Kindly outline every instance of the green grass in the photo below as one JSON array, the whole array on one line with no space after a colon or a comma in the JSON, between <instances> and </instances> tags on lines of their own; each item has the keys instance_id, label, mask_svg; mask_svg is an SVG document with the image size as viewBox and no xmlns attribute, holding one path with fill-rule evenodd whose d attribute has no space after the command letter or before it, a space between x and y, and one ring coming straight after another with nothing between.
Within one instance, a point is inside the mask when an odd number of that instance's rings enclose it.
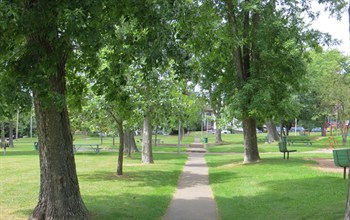
<instances>
[{"instance_id":1,"label":"green grass","mask_svg":"<svg viewBox=\"0 0 350 220\"><path fill-rule=\"evenodd\" d=\"M98 155L91 151L76 153L76 160L80 189L83 199L87 207L94 219L161 219L165 212L176 188L178 178L186 159L187 155L167 154L154 154L155 164L149 165L141 165L140 153L133 154L131 158L125 158L124 165L124 176L120 177L115 175L117 162L117 152L102 152ZM6 156L0 154L0 219L26 219L36 204L38 198L39 186L39 162L38 153L34 151L33 143L36 139L21 139L14 148L8 149Z\"/></svg>"},{"instance_id":2,"label":"green grass","mask_svg":"<svg viewBox=\"0 0 350 220\"><path fill-rule=\"evenodd\" d=\"M210 175L209 179L218 205L220 216L222 220L238 219L261 220L300 219L343 219L345 209L348 181L343 181L342 174L336 173L328 173L312 169L311 165L316 163L302 158L320 157L325 155L313 154L304 154L294 155L291 160L283 160L280 155L272 154L264 154L260 163L242 165L242 155L207 155L206 158L208 163Z\"/></svg>"},{"instance_id":3,"label":"green grass","mask_svg":"<svg viewBox=\"0 0 350 220\"><path fill-rule=\"evenodd\" d=\"M219 209L221 219L270 219L343 219L347 188L347 181L342 180L342 173L327 173L313 169L310 166L315 163L304 158L333 158L331 153L313 154L308 151L328 148L323 144L328 138L321 138L316 135L310 137L313 141L313 145L309 146L299 143L287 148L299 150L290 155L291 160L283 160L276 143L272 144L259 143L259 150L262 161L255 164L243 165L243 134L230 134L223 135L224 145L212 146L208 147L209 152L226 152L239 154L219 155L206 155L210 173L210 181ZM115 173L118 153L102 150L100 154L96 154L92 151L80 152L76 154L77 171L81 193L85 203L94 219L160 219L164 215L176 186L178 178L186 159L186 155L176 155L177 147L161 146L152 147L154 151L155 165L141 165L139 153L132 154L132 158L125 158L124 177L117 177ZM5 157L0 150L0 219L26 219L36 204L39 190L39 163L38 152L34 151L33 142L37 140L27 138L15 143L16 147L8 149ZM86 144L93 144L101 142L98 137L76 137L75 143ZM177 136L159 136L162 142L168 144L177 144ZM199 133L186 135L182 143L192 143ZM112 148L112 138L104 138L102 148ZM208 135L209 143L213 143L216 135ZM181 147L181 152L185 151L187 147ZM262 137L267 134L258 134Z\"/></svg>"},{"instance_id":4,"label":"green grass","mask_svg":"<svg viewBox=\"0 0 350 220\"><path fill-rule=\"evenodd\" d=\"M224 143L221 145L207 147L208 152L215 153L243 153L244 151L243 138L243 134L229 134L224 136L223 137ZM288 149L293 150L297 150L297 152L305 152L322 149L329 148L329 146L327 143L328 137L321 137L315 134L310 135L312 136L306 136L306 137L312 141L312 145L306 145L303 143L295 143L292 145L287 145ZM262 142L258 142L259 152L263 153L272 152L279 152L278 143L279 142L275 142L270 144ZM338 144L337 148L349 147L349 143L346 147L341 145L341 136L336 136L335 138ZM296 136L291 135L290 139L297 139L301 137L305 139L305 136ZM258 134L258 138L263 138L267 134ZM215 136L212 137L215 138Z\"/></svg>"}]
</instances>

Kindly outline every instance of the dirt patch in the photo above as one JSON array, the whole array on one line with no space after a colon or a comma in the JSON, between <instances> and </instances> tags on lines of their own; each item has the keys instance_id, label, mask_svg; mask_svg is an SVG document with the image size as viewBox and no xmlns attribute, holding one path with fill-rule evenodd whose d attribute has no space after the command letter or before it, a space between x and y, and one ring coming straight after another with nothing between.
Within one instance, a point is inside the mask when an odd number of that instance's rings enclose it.
<instances>
[{"instance_id":1,"label":"dirt patch","mask_svg":"<svg viewBox=\"0 0 350 220\"><path fill-rule=\"evenodd\" d=\"M308 160L312 160L317 162L317 164L310 165L314 168L325 172L336 172L341 173L343 172L343 168L342 167L338 167L334 165L333 159L317 158L308 159Z\"/></svg>"}]
</instances>

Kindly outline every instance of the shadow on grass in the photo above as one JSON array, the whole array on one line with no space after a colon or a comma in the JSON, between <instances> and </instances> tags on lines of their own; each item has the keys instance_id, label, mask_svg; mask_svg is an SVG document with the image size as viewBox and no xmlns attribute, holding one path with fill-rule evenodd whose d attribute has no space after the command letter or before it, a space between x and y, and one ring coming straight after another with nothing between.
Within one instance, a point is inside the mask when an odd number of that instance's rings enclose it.
<instances>
[{"instance_id":1,"label":"shadow on grass","mask_svg":"<svg viewBox=\"0 0 350 220\"><path fill-rule=\"evenodd\" d=\"M128 181L133 181L133 184L129 184L128 187L135 188L146 186L157 187L176 186L178 178L181 172L181 171L176 172L174 171L147 170L146 170L140 171L132 171L126 172L121 176L116 175L116 172L103 171L99 171L91 172L87 174L79 174L79 180L94 183L111 182L127 184ZM175 182L173 181L175 177Z\"/></svg>"},{"instance_id":2,"label":"shadow on grass","mask_svg":"<svg viewBox=\"0 0 350 220\"><path fill-rule=\"evenodd\" d=\"M214 186L215 198L219 207L220 216L222 220L239 219L259 220L300 219L342 219L344 215L347 192L347 181L342 180L341 176L337 177L332 174L312 170L307 167L308 164L314 164L317 162L304 160L301 158L294 158L290 160L285 160L271 156L268 158L264 158L258 163L254 163L245 165L237 163L237 158L231 158L227 156L223 158L217 158L216 155L208 157L211 166L210 179L210 183Z\"/></svg>"},{"instance_id":3,"label":"shadow on grass","mask_svg":"<svg viewBox=\"0 0 350 220\"><path fill-rule=\"evenodd\" d=\"M306 160L299 156L297 157L290 154L290 158L289 160L285 159L283 159L283 154L281 153L282 154L276 153L278 154L273 154L273 156L270 155L266 156L261 156L261 160L258 162L243 164L243 155L208 155L207 158L207 163L209 167L213 167L213 168L217 167L228 166L237 166L235 165L244 166L257 166L268 165L288 164L289 167L295 167L300 166L306 164L315 164L316 162L308 160Z\"/></svg>"},{"instance_id":4,"label":"shadow on grass","mask_svg":"<svg viewBox=\"0 0 350 220\"><path fill-rule=\"evenodd\" d=\"M162 219L166 212L167 208L171 201L172 195L165 195L161 196L157 195L144 195L136 193L134 194L126 193L122 193L114 196L112 195L105 195L97 196L83 195L84 201L93 218L97 220L101 219L106 220L131 220L136 219L149 220Z\"/></svg>"},{"instance_id":5,"label":"shadow on grass","mask_svg":"<svg viewBox=\"0 0 350 220\"><path fill-rule=\"evenodd\" d=\"M37 156L39 155L38 152L33 150L34 151L20 151L8 149L6 151L6 155L4 155L3 150L4 149L0 149L0 156L8 157L19 156L31 156L35 155Z\"/></svg>"},{"instance_id":6,"label":"shadow on grass","mask_svg":"<svg viewBox=\"0 0 350 220\"><path fill-rule=\"evenodd\" d=\"M271 181L263 182L259 184L263 191L257 193L253 196L249 195L245 196L235 196L235 190L232 191L231 197L228 195L215 197L219 207L219 212L222 220L240 219L259 220L302 219L321 219L325 220L334 219L343 219L345 211L346 198L347 192L347 184L341 178L331 177L316 177L312 178ZM214 177L213 183L217 182Z\"/></svg>"}]
</instances>

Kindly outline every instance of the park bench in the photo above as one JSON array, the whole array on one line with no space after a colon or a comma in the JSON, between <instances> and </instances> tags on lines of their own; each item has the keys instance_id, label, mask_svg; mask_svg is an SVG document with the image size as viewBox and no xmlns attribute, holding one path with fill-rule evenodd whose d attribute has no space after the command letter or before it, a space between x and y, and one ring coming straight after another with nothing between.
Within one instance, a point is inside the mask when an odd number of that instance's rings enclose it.
<instances>
[{"instance_id":1,"label":"park bench","mask_svg":"<svg viewBox=\"0 0 350 220\"><path fill-rule=\"evenodd\" d=\"M289 153L291 152L295 152L298 150L288 150L287 147L287 143L285 142L279 142L279 151L282 152L284 156L283 155L284 160L285 158L286 160L285 155L287 152L287 160L289 160Z\"/></svg>"},{"instance_id":2,"label":"park bench","mask_svg":"<svg viewBox=\"0 0 350 220\"><path fill-rule=\"evenodd\" d=\"M333 155L334 163L336 166L343 167L344 171L343 172L343 178L346 179L346 168L349 167L350 159L350 149L335 149L337 150L333 150Z\"/></svg>"},{"instance_id":3,"label":"park bench","mask_svg":"<svg viewBox=\"0 0 350 220\"><path fill-rule=\"evenodd\" d=\"M101 148L100 147L99 148L100 144L73 144L73 149L75 154L80 148L84 147L88 147L92 149L98 154L100 152ZM39 142L34 142L34 150L38 151L39 150L38 143Z\"/></svg>"},{"instance_id":4,"label":"park bench","mask_svg":"<svg viewBox=\"0 0 350 220\"><path fill-rule=\"evenodd\" d=\"M289 146L292 145L294 145L296 143L304 143L306 145L312 145L312 141L308 138L288 138L287 141Z\"/></svg>"},{"instance_id":5,"label":"park bench","mask_svg":"<svg viewBox=\"0 0 350 220\"><path fill-rule=\"evenodd\" d=\"M4 143L0 142L0 148L4 148L4 155L6 155L6 148L10 147L9 146L9 143L5 142Z\"/></svg>"},{"instance_id":6,"label":"park bench","mask_svg":"<svg viewBox=\"0 0 350 220\"><path fill-rule=\"evenodd\" d=\"M73 149L75 154L80 148L87 147L88 147L94 150L97 155L100 152L101 148L100 149L100 144L73 144Z\"/></svg>"},{"instance_id":7,"label":"park bench","mask_svg":"<svg viewBox=\"0 0 350 220\"><path fill-rule=\"evenodd\" d=\"M162 141L160 140L162 139L154 139L156 140L152 139L152 144L160 144L164 142ZM137 142L142 143L142 140L144 139L140 138Z\"/></svg>"}]
</instances>

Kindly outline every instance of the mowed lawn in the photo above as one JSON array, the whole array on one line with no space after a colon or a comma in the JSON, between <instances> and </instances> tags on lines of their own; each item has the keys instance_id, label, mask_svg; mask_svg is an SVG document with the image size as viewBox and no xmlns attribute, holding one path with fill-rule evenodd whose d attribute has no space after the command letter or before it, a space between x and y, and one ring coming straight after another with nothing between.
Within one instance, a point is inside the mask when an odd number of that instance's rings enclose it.
<instances>
[{"instance_id":1,"label":"mowed lawn","mask_svg":"<svg viewBox=\"0 0 350 220\"><path fill-rule=\"evenodd\" d=\"M316 158L332 158L331 153L313 153L311 151L328 148L324 144L327 138L321 138L315 135L310 137L313 142L312 146L301 143L287 147L298 151L291 154L290 160L284 160L278 149L277 143L271 144L259 142L261 162L252 164L242 164L243 158L243 138L242 134L223 135L224 145L207 147L210 152L225 152L230 154L207 154L206 158L209 168L209 179L218 205L220 220L254 220L325 219L343 219L347 194L348 180L343 180L342 173L333 173L320 171L313 167L317 163L309 159ZM161 146L154 147L154 154L155 164L143 166L140 162L140 153L134 153L131 158L125 158L124 176L120 177L115 175L117 159L117 138L115 147L112 143L112 138L104 138L101 154L95 154L93 150L76 153L77 170L82 197L86 205L94 219L162 219L177 185L177 181L187 157L185 154L175 154L177 147ZM39 190L39 162L38 153L34 151L33 146L34 139L20 139L15 148L8 150L5 157L0 150L0 219L26 219L36 204ZM81 144L91 144L99 143L99 138L79 137L74 142ZM177 144L177 136L164 136L160 135L156 138L167 144ZM198 133L184 136L184 144L192 143ZM215 136L211 134L208 138L211 145L215 140ZM181 152L185 151L187 147L181 147ZM259 134L260 139L267 134Z\"/></svg>"},{"instance_id":2,"label":"mowed lawn","mask_svg":"<svg viewBox=\"0 0 350 220\"><path fill-rule=\"evenodd\" d=\"M206 155L206 159L209 167L210 178L210 184L213 190L218 206L220 216L222 220L240 219L245 220L307 220L312 219L335 220L344 218L348 185L348 180L343 180L342 173L336 173L324 172L316 169L312 166L318 164L314 161L308 159L312 158L329 157L327 154L294 154L290 160L285 160L278 154L262 154L260 163L250 164L242 164L242 155Z\"/></svg>"},{"instance_id":3,"label":"mowed lawn","mask_svg":"<svg viewBox=\"0 0 350 220\"><path fill-rule=\"evenodd\" d=\"M133 154L131 158L124 158L124 174L121 178L115 175L117 163L117 152L103 152L96 155L92 150L87 152L77 152L76 157L77 170L81 193L84 201L94 219L161 219L165 213L172 196L175 191L178 179L187 157L186 155L170 154L154 154L155 163L151 165L141 165L140 153ZM21 139L13 149L8 149L5 157L0 150L0 219L26 219L36 204L38 198L39 186L39 162L38 153L34 151L33 146L34 139Z\"/></svg>"}]
</instances>

